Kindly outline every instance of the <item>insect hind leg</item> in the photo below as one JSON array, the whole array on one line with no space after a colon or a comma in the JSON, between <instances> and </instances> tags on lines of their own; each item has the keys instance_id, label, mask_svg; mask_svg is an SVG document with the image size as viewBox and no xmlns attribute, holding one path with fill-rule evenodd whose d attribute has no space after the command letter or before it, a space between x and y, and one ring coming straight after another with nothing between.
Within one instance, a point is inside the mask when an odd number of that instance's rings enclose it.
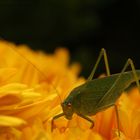
<instances>
[{"instance_id":1,"label":"insect hind leg","mask_svg":"<svg viewBox=\"0 0 140 140\"><path fill-rule=\"evenodd\" d=\"M126 62L120 74L111 88L110 87L109 93L112 89L113 91L113 88L118 84L116 83L121 82L118 80L120 80L123 73L124 73L130 64L132 71L132 72L136 83L138 87L140 93L140 86L137 74L135 68L133 61L129 58ZM119 119L119 115L118 110L116 105L115 104L115 109L117 120L118 134L120 138L120 132Z\"/></svg>"},{"instance_id":2,"label":"insect hind leg","mask_svg":"<svg viewBox=\"0 0 140 140\"><path fill-rule=\"evenodd\" d=\"M117 105L114 105L116 115L117 121L118 134L119 138L120 136L120 126L119 115Z\"/></svg>"},{"instance_id":3,"label":"insect hind leg","mask_svg":"<svg viewBox=\"0 0 140 140\"><path fill-rule=\"evenodd\" d=\"M132 70L135 80L136 84L138 88L140 94L140 85L138 77L136 73L136 71L133 61L130 59L128 59L129 62L131 66Z\"/></svg>"},{"instance_id":4,"label":"insect hind leg","mask_svg":"<svg viewBox=\"0 0 140 140\"><path fill-rule=\"evenodd\" d=\"M104 58L104 61L106 70L107 76L110 76L110 70L107 56L107 55L106 51L103 47L100 52L94 67L93 67L92 71L87 80L89 81L93 79L95 73L98 66L100 62L102 57Z\"/></svg>"},{"instance_id":5,"label":"insect hind leg","mask_svg":"<svg viewBox=\"0 0 140 140\"><path fill-rule=\"evenodd\" d=\"M138 78L134 64L132 60L132 59L129 58L126 62L120 74L114 84L111 88L112 89L117 83L117 81L118 83L122 75L126 70L128 67L129 66L131 66L132 72L133 75L137 86L139 90L140 93L140 86Z\"/></svg>"}]
</instances>

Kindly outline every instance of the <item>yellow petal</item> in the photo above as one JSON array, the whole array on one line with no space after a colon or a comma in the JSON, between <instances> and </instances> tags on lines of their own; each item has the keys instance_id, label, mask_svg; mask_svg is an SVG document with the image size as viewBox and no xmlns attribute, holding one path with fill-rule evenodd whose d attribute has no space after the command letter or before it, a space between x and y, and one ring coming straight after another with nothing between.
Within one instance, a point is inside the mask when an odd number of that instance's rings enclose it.
<instances>
[{"instance_id":1,"label":"yellow petal","mask_svg":"<svg viewBox=\"0 0 140 140\"><path fill-rule=\"evenodd\" d=\"M0 83L6 82L16 74L17 70L16 68L1 68L0 71Z\"/></svg>"},{"instance_id":2,"label":"yellow petal","mask_svg":"<svg viewBox=\"0 0 140 140\"><path fill-rule=\"evenodd\" d=\"M10 94L8 95L7 93L7 95L0 97L0 107L1 105L0 111L2 108L2 106L6 106L16 104L21 102L21 100L18 96Z\"/></svg>"},{"instance_id":3,"label":"yellow petal","mask_svg":"<svg viewBox=\"0 0 140 140\"><path fill-rule=\"evenodd\" d=\"M5 95L8 93L17 93L18 91L18 93L23 90L27 89L27 85L18 83L11 83L0 87L0 96Z\"/></svg>"},{"instance_id":4,"label":"yellow petal","mask_svg":"<svg viewBox=\"0 0 140 140\"><path fill-rule=\"evenodd\" d=\"M15 117L10 116L6 116L0 115L0 126L14 126L12 127L19 126L25 124L27 124L25 123L27 122L22 119Z\"/></svg>"},{"instance_id":5,"label":"yellow petal","mask_svg":"<svg viewBox=\"0 0 140 140\"><path fill-rule=\"evenodd\" d=\"M22 98L27 99L33 100L34 99L41 97L41 94L33 91L34 90L29 89L24 91L21 93Z\"/></svg>"}]
</instances>

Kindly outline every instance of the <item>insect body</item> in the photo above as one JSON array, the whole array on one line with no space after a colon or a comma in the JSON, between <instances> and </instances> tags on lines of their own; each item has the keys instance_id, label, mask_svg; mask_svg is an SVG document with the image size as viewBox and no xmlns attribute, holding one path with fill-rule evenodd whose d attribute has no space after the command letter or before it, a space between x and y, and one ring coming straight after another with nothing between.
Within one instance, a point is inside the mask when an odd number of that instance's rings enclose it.
<instances>
[{"instance_id":1,"label":"insect body","mask_svg":"<svg viewBox=\"0 0 140 140\"><path fill-rule=\"evenodd\" d=\"M73 113L77 113L76 114L90 122L91 122L91 129L94 125L94 121L87 116L95 115L96 113L106 109L110 107L111 106L115 106L116 114L118 120L118 113L117 108L115 104L116 100L119 98L122 93L132 82L136 81L137 86L139 87L139 83L138 79L140 79L140 70L135 70L135 68L132 60L128 59L121 72L121 73L110 75L110 72L106 53L104 49L102 49L95 65L87 81L83 84L77 87L71 91L71 92L65 100L61 105L62 107L63 113L57 115L53 117L52 122L52 129L53 131L54 120L62 116L65 116L68 120L72 119L72 117ZM102 78L98 79L92 79L102 56L103 54L107 73L107 77ZM129 71L125 72L125 71L129 65L131 66L132 70L133 71ZM117 119L118 128L119 130L119 122Z\"/></svg>"},{"instance_id":2,"label":"insect body","mask_svg":"<svg viewBox=\"0 0 140 140\"><path fill-rule=\"evenodd\" d=\"M98 112L103 110L115 104L116 101L122 93L134 80L133 73L130 71L122 74L122 76L115 86L110 90L110 88L115 82L119 74L115 74L108 77L106 77L89 81L82 85L78 87L73 90L72 91L62 104L62 108L65 116L67 119L71 118L73 113L75 113L81 116L85 115L89 116L94 115ZM140 79L140 70L137 70L136 72Z\"/></svg>"},{"instance_id":3,"label":"insect body","mask_svg":"<svg viewBox=\"0 0 140 140\"><path fill-rule=\"evenodd\" d=\"M62 108L63 112L53 117L52 122L52 129L53 131L54 124L54 120L62 116L65 116L68 120L72 119L72 115L75 113L90 122L91 122L91 129L94 125L94 121L93 120L89 118L89 116L94 115L98 112L99 112L108 108L111 106L115 106L116 115L117 119L118 131L119 129L119 117L117 109L117 107L115 104L116 100L120 97L122 93L131 83L135 81L140 91L139 81L140 77L140 70L135 70L135 68L132 60L128 59L123 68L121 72L117 74L110 75L110 71L107 58L106 51L102 49L97 60L95 65L88 79L85 83L80 86L79 86L72 90L70 94L68 96L63 103L61 103ZM97 79L93 79L95 72L102 57L103 55L104 57L105 64L107 75L108 76L103 78ZM26 61L31 63L33 67L41 73L45 78L45 74L41 72L38 68L21 54L17 52L19 55L23 57ZM125 72L126 70L129 65L130 65L132 70L130 71ZM120 133L118 133L119 135L120 137Z\"/></svg>"}]
</instances>

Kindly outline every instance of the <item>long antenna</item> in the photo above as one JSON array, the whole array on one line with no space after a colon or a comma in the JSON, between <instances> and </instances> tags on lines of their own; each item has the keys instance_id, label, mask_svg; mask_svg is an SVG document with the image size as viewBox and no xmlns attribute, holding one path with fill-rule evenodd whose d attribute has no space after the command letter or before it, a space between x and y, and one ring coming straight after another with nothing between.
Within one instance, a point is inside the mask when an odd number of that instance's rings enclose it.
<instances>
[{"instance_id":1,"label":"long antenna","mask_svg":"<svg viewBox=\"0 0 140 140\"><path fill-rule=\"evenodd\" d=\"M10 46L8 46L9 48L13 50L27 62L31 64L41 75L41 77L42 75L44 79L47 79L47 78L44 72L43 72L38 68L37 68L35 64L34 64L22 54L15 49L14 47ZM51 85L56 92L56 94L57 94L59 98L61 103L62 103L62 100L60 96L58 91L55 86L51 83ZM45 77L46 78L44 78L44 77Z\"/></svg>"}]
</instances>

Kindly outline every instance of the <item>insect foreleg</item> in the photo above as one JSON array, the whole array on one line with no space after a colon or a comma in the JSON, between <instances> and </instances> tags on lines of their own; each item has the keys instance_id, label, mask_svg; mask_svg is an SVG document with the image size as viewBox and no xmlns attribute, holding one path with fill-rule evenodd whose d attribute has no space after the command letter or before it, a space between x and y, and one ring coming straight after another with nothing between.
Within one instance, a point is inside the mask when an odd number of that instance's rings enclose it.
<instances>
[{"instance_id":1,"label":"insect foreleg","mask_svg":"<svg viewBox=\"0 0 140 140\"><path fill-rule=\"evenodd\" d=\"M94 121L88 117L81 114L77 114L84 119L85 119L91 123L90 129L92 129L94 126Z\"/></svg>"},{"instance_id":2,"label":"insect foreleg","mask_svg":"<svg viewBox=\"0 0 140 140\"><path fill-rule=\"evenodd\" d=\"M104 56L104 60L107 74L108 77L110 74L110 72L109 65L106 52L104 48L102 48L100 52L94 67L93 68L93 69L87 80L89 81L92 80L98 66L102 57L103 56Z\"/></svg>"},{"instance_id":3,"label":"insect foreleg","mask_svg":"<svg viewBox=\"0 0 140 140\"><path fill-rule=\"evenodd\" d=\"M53 117L51 123L51 131L53 131L54 127L54 120L55 120L61 117L62 116L64 116L64 113L60 113L62 114L59 114Z\"/></svg>"}]
</instances>

